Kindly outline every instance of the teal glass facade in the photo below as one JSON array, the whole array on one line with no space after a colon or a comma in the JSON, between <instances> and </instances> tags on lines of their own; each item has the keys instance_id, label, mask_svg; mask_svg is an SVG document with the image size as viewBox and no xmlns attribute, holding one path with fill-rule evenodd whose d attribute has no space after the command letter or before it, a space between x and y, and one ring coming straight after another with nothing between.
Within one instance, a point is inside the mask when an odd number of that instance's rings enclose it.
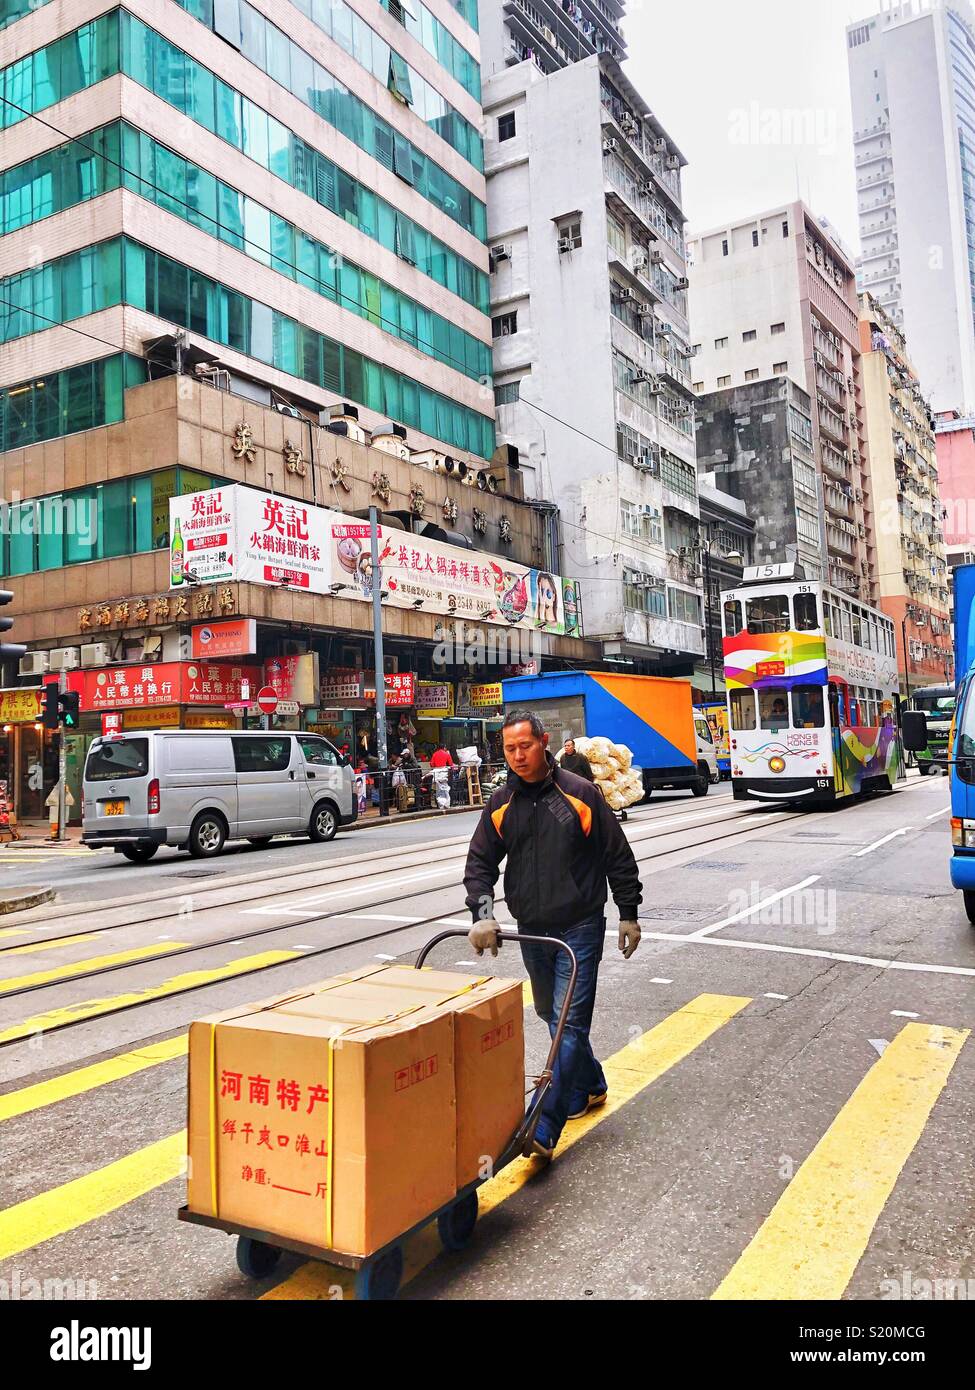
<instances>
[{"instance_id":1,"label":"teal glass facade","mask_svg":"<svg viewBox=\"0 0 975 1390\"><path fill-rule=\"evenodd\" d=\"M476 380L491 374L491 348L278 215L126 123L114 122L0 174L0 233L10 232L115 189L121 185L370 322L429 356ZM390 238L412 248L411 226L401 217L390 226ZM8 283L3 298L13 297Z\"/></svg>"},{"instance_id":2,"label":"teal glass facade","mask_svg":"<svg viewBox=\"0 0 975 1390\"><path fill-rule=\"evenodd\" d=\"M252 298L224 286L199 271L125 237L118 237L10 276L3 283L4 314L0 341L7 341L123 303L138 308L386 416L481 457L490 458L494 448L494 419L460 404Z\"/></svg>"},{"instance_id":3,"label":"teal glass facade","mask_svg":"<svg viewBox=\"0 0 975 1390\"><path fill-rule=\"evenodd\" d=\"M120 353L0 389L0 453L57 437L121 421L124 414L123 394L125 389L146 381L145 363L130 355Z\"/></svg>"}]
</instances>

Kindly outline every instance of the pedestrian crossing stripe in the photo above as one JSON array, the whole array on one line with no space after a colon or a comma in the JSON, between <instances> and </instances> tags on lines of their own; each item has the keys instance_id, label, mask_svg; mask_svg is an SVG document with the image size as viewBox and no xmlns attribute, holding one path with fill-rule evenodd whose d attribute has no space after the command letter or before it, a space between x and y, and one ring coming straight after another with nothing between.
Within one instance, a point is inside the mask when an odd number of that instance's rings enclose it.
<instances>
[{"instance_id":1,"label":"pedestrian crossing stripe","mask_svg":"<svg viewBox=\"0 0 975 1390\"><path fill-rule=\"evenodd\" d=\"M74 1023L130 1008L158 999L268 968L282 962L301 958L301 951L276 950L236 959L222 966L185 973L137 991L98 999L86 1000L32 1016L0 1032L0 1045L43 1033L49 1033Z\"/></svg>"},{"instance_id":2,"label":"pedestrian crossing stripe","mask_svg":"<svg viewBox=\"0 0 975 1390\"><path fill-rule=\"evenodd\" d=\"M73 962L22 976L0 978L0 995L23 989L42 985L68 982L75 976L117 965L142 963L187 947L191 943L181 942L162 942L145 946L133 947L122 951Z\"/></svg>"},{"instance_id":3,"label":"pedestrian crossing stripe","mask_svg":"<svg viewBox=\"0 0 975 1390\"><path fill-rule=\"evenodd\" d=\"M559 1155L574 1145L696 1049L752 1002L749 997L702 994L638 1037L601 1064L610 1088L606 1104L566 1126L558 1145ZM354 1298L354 1277L348 1271L315 1260L302 1265L293 1275L263 1295L263 1300L326 1299L333 1297L336 1286L342 1287L344 1298ZM478 1189L479 1212L482 1217L520 1190L540 1172L537 1160L519 1158ZM404 1284L414 1277L442 1252L434 1222L407 1243L404 1253Z\"/></svg>"},{"instance_id":4,"label":"pedestrian crossing stripe","mask_svg":"<svg viewBox=\"0 0 975 1390\"><path fill-rule=\"evenodd\" d=\"M912 1023L902 1029L865 1076L794 1177L712 1298L718 1300L834 1300L842 1297L897 1180L920 1137L932 1109L944 1087L970 1030L945 1028Z\"/></svg>"},{"instance_id":5,"label":"pedestrian crossing stripe","mask_svg":"<svg viewBox=\"0 0 975 1390\"><path fill-rule=\"evenodd\" d=\"M186 1055L188 1047L188 1033L175 1038L143 1047L0 1096L0 1122L25 1114L135 1074L148 1068Z\"/></svg>"}]
</instances>

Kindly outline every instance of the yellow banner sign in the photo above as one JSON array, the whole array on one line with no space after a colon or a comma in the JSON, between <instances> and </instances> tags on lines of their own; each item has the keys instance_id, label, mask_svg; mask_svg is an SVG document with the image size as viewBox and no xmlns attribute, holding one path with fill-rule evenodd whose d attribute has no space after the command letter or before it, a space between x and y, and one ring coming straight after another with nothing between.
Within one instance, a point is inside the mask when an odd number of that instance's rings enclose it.
<instances>
[{"instance_id":1,"label":"yellow banner sign","mask_svg":"<svg viewBox=\"0 0 975 1390\"><path fill-rule=\"evenodd\" d=\"M24 723L37 721L41 715L41 693L38 689L22 688L0 691L0 723Z\"/></svg>"},{"instance_id":2,"label":"yellow banner sign","mask_svg":"<svg viewBox=\"0 0 975 1390\"><path fill-rule=\"evenodd\" d=\"M164 706L156 708L124 710L124 728L134 730L164 728L175 728L180 726L180 710L178 706Z\"/></svg>"}]
</instances>

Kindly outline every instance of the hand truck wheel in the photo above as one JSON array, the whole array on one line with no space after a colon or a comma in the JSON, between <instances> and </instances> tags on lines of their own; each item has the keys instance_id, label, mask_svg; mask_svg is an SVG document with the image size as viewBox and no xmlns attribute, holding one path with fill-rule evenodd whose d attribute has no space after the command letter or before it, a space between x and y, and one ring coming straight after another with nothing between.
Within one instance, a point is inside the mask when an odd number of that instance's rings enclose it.
<instances>
[{"instance_id":1,"label":"hand truck wheel","mask_svg":"<svg viewBox=\"0 0 975 1390\"><path fill-rule=\"evenodd\" d=\"M280 1248L246 1236L239 1236L236 1249L236 1259L238 1267L245 1276L255 1279L261 1279L270 1274L276 1266L282 1253Z\"/></svg>"},{"instance_id":2,"label":"hand truck wheel","mask_svg":"<svg viewBox=\"0 0 975 1390\"><path fill-rule=\"evenodd\" d=\"M439 1235L444 1248L449 1251L459 1251L467 1245L473 1233L478 1215L478 1197L476 1190L459 1200L437 1217Z\"/></svg>"},{"instance_id":3,"label":"hand truck wheel","mask_svg":"<svg viewBox=\"0 0 975 1390\"><path fill-rule=\"evenodd\" d=\"M396 1245L367 1261L357 1271L355 1279L355 1289L356 1299L362 1301L393 1300L398 1291L403 1271L403 1251L401 1245Z\"/></svg>"}]
</instances>

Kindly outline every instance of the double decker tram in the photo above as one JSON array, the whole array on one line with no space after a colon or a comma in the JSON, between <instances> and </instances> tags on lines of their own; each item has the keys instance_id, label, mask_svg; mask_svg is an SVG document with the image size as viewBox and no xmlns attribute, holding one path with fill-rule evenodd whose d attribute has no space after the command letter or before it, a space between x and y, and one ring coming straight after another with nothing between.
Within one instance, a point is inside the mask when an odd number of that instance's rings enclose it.
<instances>
[{"instance_id":1,"label":"double decker tram","mask_svg":"<svg viewBox=\"0 0 975 1390\"><path fill-rule=\"evenodd\" d=\"M728 702L732 784L734 798L823 805L872 791L888 790L905 775L899 723L899 701L894 626L887 616L827 584L794 578L795 565L775 565L747 568L740 586L722 595L724 670Z\"/></svg>"}]
</instances>

